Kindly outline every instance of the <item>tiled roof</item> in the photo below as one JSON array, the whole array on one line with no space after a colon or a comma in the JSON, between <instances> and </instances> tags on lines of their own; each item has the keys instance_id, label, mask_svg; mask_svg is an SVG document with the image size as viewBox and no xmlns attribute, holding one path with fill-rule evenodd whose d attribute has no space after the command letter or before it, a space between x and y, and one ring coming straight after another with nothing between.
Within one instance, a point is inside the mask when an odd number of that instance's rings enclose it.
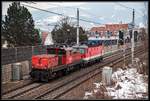
<instances>
[{"instance_id":1,"label":"tiled roof","mask_svg":"<svg viewBox=\"0 0 150 101\"><path fill-rule=\"evenodd\" d=\"M90 32L91 31L92 32L96 32L97 31L98 32L110 30L108 31L117 31L121 29L123 29L127 30L128 28L128 24L105 24L106 27L95 27L91 28Z\"/></svg>"}]
</instances>

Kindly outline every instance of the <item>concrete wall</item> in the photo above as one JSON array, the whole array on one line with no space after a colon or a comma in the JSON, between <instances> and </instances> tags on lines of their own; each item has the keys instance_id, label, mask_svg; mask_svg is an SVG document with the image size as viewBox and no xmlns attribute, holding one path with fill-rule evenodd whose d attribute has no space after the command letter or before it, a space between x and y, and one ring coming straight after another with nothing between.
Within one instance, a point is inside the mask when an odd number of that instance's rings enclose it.
<instances>
[{"instance_id":1,"label":"concrete wall","mask_svg":"<svg viewBox=\"0 0 150 101\"><path fill-rule=\"evenodd\" d=\"M25 62L21 62L22 66L22 69L23 73L22 71L23 76L30 74L29 73L29 61L23 61Z\"/></svg>"},{"instance_id":2,"label":"concrete wall","mask_svg":"<svg viewBox=\"0 0 150 101\"><path fill-rule=\"evenodd\" d=\"M10 82L12 79L12 64L6 64L8 65L3 65L2 68L2 83ZM26 76L29 75L30 70L30 66L29 61L21 61L23 62L18 62L22 64L21 70L22 72L22 76Z\"/></svg>"},{"instance_id":3,"label":"concrete wall","mask_svg":"<svg viewBox=\"0 0 150 101\"><path fill-rule=\"evenodd\" d=\"M7 64L9 65L3 65L2 68L2 83L9 82L11 80L12 76L12 72L10 71L12 71L11 64Z\"/></svg>"}]
</instances>

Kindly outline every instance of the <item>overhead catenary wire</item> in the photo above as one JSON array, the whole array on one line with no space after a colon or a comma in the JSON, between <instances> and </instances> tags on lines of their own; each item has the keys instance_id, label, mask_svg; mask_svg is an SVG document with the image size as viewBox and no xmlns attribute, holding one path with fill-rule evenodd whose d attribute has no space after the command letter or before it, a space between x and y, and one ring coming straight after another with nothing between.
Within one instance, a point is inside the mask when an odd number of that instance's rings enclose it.
<instances>
[{"instance_id":1,"label":"overhead catenary wire","mask_svg":"<svg viewBox=\"0 0 150 101\"><path fill-rule=\"evenodd\" d=\"M116 4L127 9L133 10L134 9L135 11L136 12L142 16L144 15L139 11L137 9L133 8L127 6L120 3L114 3Z\"/></svg>"},{"instance_id":2,"label":"overhead catenary wire","mask_svg":"<svg viewBox=\"0 0 150 101\"><path fill-rule=\"evenodd\" d=\"M97 18L104 17L102 16L98 16L92 13L82 9L80 10L88 14L89 14L89 15L94 17Z\"/></svg>"},{"instance_id":3,"label":"overhead catenary wire","mask_svg":"<svg viewBox=\"0 0 150 101\"><path fill-rule=\"evenodd\" d=\"M42 9L35 7L24 4L21 5L25 6L35 9L39 10L53 14L61 16L65 16L72 19L76 19L78 18L69 16L59 13L58 13L51 11ZM82 19L80 18L79 20L81 21L88 22L100 25L102 24L100 23L88 20Z\"/></svg>"},{"instance_id":4,"label":"overhead catenary wire","mask_svg":"<svg viewBox=\"0 0 150 101\"><path fill-rule=\"evenodd\" d=\"M32 8L40 10L54 14L61 16L65 16L66 15L54 12L42 9L31 6L30 6ZM90 20L80 18L79 20L81 21L88 22L95 24L97 24L100 25L98 24L102 25L102 23L95 22ZM126 6L118 2L119 3L114 3L116 4L123 7L127 9L133 10L133 8ZM94 15L95 18L99 18L103 16L96 16L93 14L81 9L79 9L93 16ZM68 8L77 9L75 7L66 7L64 8ZM66 16L70 18L73 19L77 19L75 17L71 17L70 15L70 17L68 16ZM142 12L138 12L136 9L135 11L139 13L141 14L139 15L143 16L141 13ZM61 5L53 4L51 5L59 6ZM29 5L21 4L26 6L30 7L29 6ZM32 2L35 4L37 3Z\"/></svg>"},{"instance_id":5,"label":"overhead catenary wire","mask_svg":"<svg viewBox=\"0 0 150 101\"><path fill-rule=\"evenodd\" d=\"M82 9L80 10L86 13L91 16L91 19L93 17L101 20L105 21L107 18L108 22L110 19L108 19L107 17L95 15L95 14ZM101 24L104 25L104 24L105 23ZM104 19L105 19L105 20L104 20Z\"/></svg>"}]
</instances>

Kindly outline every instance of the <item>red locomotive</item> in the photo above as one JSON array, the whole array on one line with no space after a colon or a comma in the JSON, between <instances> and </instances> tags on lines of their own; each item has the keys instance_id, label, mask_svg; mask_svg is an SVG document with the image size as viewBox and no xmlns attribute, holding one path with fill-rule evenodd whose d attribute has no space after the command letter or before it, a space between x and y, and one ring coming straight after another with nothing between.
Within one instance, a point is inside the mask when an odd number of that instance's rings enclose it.
<instances>
[{"instance_id":1,"label":"red locomotive","mask_svg":"<svg viewBox=\"0 0 150 101\"><path fill-rule=\"evenodd\" d=\"M67 73L71 71L72 70L79 68L84 67L87 65L92 64L98 62L99 62L103 59L102 54L103 46L101 45L87 46L89 45L82 45L78 46L74 46L70 48L61 48L55 47L47 48L47 54L37 55L32 56L32 69L30 73L31 77L35 79L37 79L41 81L47 81L50 79L59 75L59 73Z\"/></svg>"}]
</instances>

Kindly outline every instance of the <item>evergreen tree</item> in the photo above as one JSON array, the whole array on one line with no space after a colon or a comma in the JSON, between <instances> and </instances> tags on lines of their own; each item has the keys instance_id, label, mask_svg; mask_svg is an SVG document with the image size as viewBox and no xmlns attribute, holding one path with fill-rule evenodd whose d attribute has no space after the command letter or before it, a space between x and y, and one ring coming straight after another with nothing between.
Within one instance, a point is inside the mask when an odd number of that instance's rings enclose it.
<instances>
[{"instance_id":1,"label":"evergreen tree","mask_svg":"<svg viewBox=\"0 0 150 101\"><path fill-rule=\"evenodd\" d=\"M15 47L18 46L24 46L31 45L35 45L35 43L40 43L41 41L38 33L39 33L37 29L34 29L34 22L31 14L28 10L28 9L23 6L20 5L20 2L13 2L12 5L10 5L7 11L7 16L6 14L5 19L6 20L2 21L2 35L4 40L7 40L8 44Z\"/></svg>"}]
</instances>

